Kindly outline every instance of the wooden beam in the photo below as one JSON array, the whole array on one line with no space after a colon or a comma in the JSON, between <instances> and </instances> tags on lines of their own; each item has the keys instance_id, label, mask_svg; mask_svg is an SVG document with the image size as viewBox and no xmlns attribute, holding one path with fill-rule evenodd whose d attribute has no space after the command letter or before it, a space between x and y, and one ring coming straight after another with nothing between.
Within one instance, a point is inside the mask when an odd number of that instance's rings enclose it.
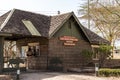
<instances>
[{"instance_id":1,"label":"wooden beam","mask_svg":"<svg viewBox=\"0 0 120 80\"><path fill-rule=\"evenodd\" d=\"M4 57L3 59L3 54L4 42L4 37L1 37L0 35L0 74L2 72L4 64L4 59L3 61Z\"/></svg>"},{"instance_id":2,"label":"wooden beam","mask_svg":"<svg viewBox=\"0 0 120 80\"><path fill-rule=\"evenodd\" d=\"M12 34L6 33L1 33L0 31L0 36L6 36L4 37L8 36L12 36Z\"/></svg>"}]
</instances>

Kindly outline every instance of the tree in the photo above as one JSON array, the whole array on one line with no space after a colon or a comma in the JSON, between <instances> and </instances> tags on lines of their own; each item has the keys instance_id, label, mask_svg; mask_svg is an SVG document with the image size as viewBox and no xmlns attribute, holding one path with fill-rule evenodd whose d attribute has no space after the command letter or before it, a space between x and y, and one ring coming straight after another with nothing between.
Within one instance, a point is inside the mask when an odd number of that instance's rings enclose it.
<instances>
[{"instance_id":1,"label":"tree","mask_svg":"<svg viewBox=\"0 0 120 80\"><path fill-rule=\"evenodd\" d=\"M115 41L120 38L120 3L119 5L120 0L90 0L89 11L89 17L88 14L88 8L87 10L88 6L86 5L82 6L82 9L80 9L80 13L82 10L82 13L84 13L82 17L80 18L86 19L90 18L90 20L94 22L95 26L94 28L95 28L96 33L99 33L101 35L111 43L111 47L112 45L114 49L115 43Z\"/></svg>"},{"instance_id":2,"label":"tree","mask_svg":"<svg viewBox=\"0 0 120 80\"><path fill-rule=\"evenodd\" d=\"M5 62L9 63L7 62L12 58L16 58L16 51L14 50L16 45L16 42L14 41L5 41L4 44L4 55L3 53L4 57L4 62L7 63ZM9 67L9 64L6 65Z\"/></svg>"},{"instance_id":3,"label":"tree","mask_svg":"<svg viewBox=\"0 0 120 80\"><path fill-rule=\"evenodd\" d=\"M82 62L82 67L83 67L89 64L90 62L91 64L93 52L85 49L86 50L81 50L83 51L79 54L81 54L82 61L81 64Z\"/></svg>"},{"instance_id":4,"label":"tree","mask_svg":"<svg viewBox=\"0 0 120 80\"><path fill-rule=\"evenodd\" d=\"M111 51L109 51L113 48L111 46L107 45L100 45L99 49L98 47L98 53L99 51L98 55L99 63L100 67L102 67L104 63L107 58L111 59L112 55L111 57Z\"/></svg>"},{"instance_id":5,"label":"tree","mask_svg":"<svg viewBox=\"0 0 120 80\"><path fill-rule=\"evenodd\" d=\"M4 44L4 56L8 58L15 58L16 57L16 53L14 49L16 45L15 41L5 41Z\"/></svg>"}]
</instances>

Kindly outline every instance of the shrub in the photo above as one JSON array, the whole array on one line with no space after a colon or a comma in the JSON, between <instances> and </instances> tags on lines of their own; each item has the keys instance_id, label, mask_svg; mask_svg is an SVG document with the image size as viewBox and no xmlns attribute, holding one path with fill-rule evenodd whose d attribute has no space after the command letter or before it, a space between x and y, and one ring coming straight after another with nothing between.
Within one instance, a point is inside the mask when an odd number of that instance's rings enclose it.
<instances>
[{"instance_id":1,"label":"shrub","mask_svg":"<svg viewBox=\"0 0 120 80\"><path fill-rule=\"evenodd\" d=\"M93 52L92 52L88 50L84 49L84 51L83 49L81 53L80 53L82 57L81 56L82 61L81 64L82 62L82 67L86 66L87 64L87 67L90 62L91 64L92 58Z\"/></svg>"},{"instance_id":2,"label":"shrub","mask_svg":"<svg viewBox=\"0 0 120 80\"><path fill-rule=\"evenodd\" d=\"M98 49L98 55L99 63L99 67L103 67L104 63L107 58L110 59L111 59L111 53L112 55L111 51L112 47L108 45L100 45L100 47Z\"/></svg>"},{"instance_id":3,"label":"shrub","mask_svg":"<svg viewBox=\"0 0 120 80\"><path fill-rule=\"evenodd\" d=\"M120 76L120 69L112 69L102 68L104 69L100 69L98 72L98 75L101 76L109 77L110 76Z\"/></svg>"},{"instance_id":4,"label":"shrub","mask_svg":"<svg viewBox=\"0 0 120 80\"><path fill-rule=\"evenodd\" d=\"M81 52L82 56L87 58L90 59L92 58L93 52L90 51L85 49L86 50L84 50Z\"/></svg>"}]
</instances>

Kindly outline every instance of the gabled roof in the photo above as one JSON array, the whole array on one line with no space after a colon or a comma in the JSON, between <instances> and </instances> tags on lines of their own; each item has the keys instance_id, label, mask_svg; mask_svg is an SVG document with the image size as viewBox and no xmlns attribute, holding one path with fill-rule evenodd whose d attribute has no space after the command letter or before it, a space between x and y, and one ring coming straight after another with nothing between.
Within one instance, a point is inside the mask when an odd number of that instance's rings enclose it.
<instances>
[{"instance_id":1,"label":"gabled roof","mask_svg":"<svg viewBox=\"0 0 120 80\"><path fill-rule=\"evenodd\" d=\"M54 16L51 16L51 20L49 33L49 37L52 37L57 30L59 30L60 27L70 18L71 14L71 11L70 13L62 14Z\"/></svg>"},{"instance_id":2,"label":"gabled roof","mask_svg":"<svg viewBox=\"0 0 120 80\"><path fill-rule=\"evenodd\" d=\"M3 19L4 23L3 21L0 27L1 29L1 31L15 34L21 34L28 35L32 35L30 31L31 30L28 30L26 26L23 22L23 20L29 21L34 25L36 30L38 30L38 32L42 35L40 36L48 37L49 28L50 22L50 17L48 16L34 13L20 10L16 9L12 9L14 10L11 10L6 19ZM5 16L7 15L3 15L3 17Z\"/></svg>"},{"instance_id":3,"label":"gabled roof","mask_svg":"<svg viewBox=\"0 0 120 80\"><path fill-rule=\"evenodd\" d=\"M81 24L73 12L69 12L71 13L62 14L62 15L53 16L51 19L51 24L50 29L53 29L49 31L52 31L49 33L52 33L48 36L51 38L55 33L55 31L56 33L58 29L59 30L66 21L72 16L73 16L76 21L86 36L91 44L110 44L108 43L110 42L105 39L101 37L95 33L88 29L82 25Z\"/></svg>"},{"instance_id":4,"label":"gabled roof","mask_svg":"<svg viewBox=\"0 0 120 80\"><path fill-rule=\"evenodd\" d=\"M69 20L69 19L72 15L84 33L85 35L88 39L90 43L94 44L98 44L102 43L106 44L110 43L106 40L102 38L93 32L81 25L79 21L76 16L75 16L73 12L68 13L55 16L48 16L40 14L38 14L26 11L15 9L14 9L1 16L0 19L0 32L10 33L14 34L31 35L41 36L45 37L50 38L58 31L67 20ZM31 29L27 29L30 27L31 27ZM25 22L26 20L26 24ZM34 33L36 34L33 34ZM37 35L38 34L40 35Z\"/></svg>"}]
</instances>

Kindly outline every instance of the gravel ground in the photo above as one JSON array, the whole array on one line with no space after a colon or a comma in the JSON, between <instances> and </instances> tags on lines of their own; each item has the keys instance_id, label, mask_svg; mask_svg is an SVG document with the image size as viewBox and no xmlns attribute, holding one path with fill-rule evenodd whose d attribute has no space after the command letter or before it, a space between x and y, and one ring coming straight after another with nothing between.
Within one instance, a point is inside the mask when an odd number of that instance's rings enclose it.
<instances>
[{"instance_id":1,"label":"gravel ground","mask_svg":"<svg viewBox=\"0 0 120 80\"><path fill-rule=\"evenodd\" d=\"M41 72L37 73L22 73L20 76L20 80L120 80L120 77L96 77L92 74L83 74L69 73L63 73L49 72Z\"/></svg>"}]
</instances>

